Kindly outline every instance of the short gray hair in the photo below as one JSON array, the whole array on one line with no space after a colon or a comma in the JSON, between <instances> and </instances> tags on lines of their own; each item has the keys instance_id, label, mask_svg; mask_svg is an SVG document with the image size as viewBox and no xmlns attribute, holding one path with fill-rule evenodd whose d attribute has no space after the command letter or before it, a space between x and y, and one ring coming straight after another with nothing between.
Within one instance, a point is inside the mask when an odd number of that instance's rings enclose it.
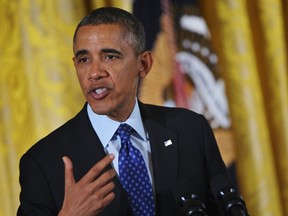
<instances>
[{"instance_id":1,"label":"short gray hair","mask_svg":"<svg viewBox=\"0 0 288 216\"><path fill-rule=\"evenodd\" d=\"M117 24L123 27L127 34L131 34L131 43L134 48L136 54L139 54L146 50L146 46L145 31L143 26L139 19L132 14L122 9L114 7L102 7L92 11L83 18L79 23L76 28L73 38L73 43L75 43L78 29L82 26L92 25L111 24Z\"/></svg>"}]
</instances>

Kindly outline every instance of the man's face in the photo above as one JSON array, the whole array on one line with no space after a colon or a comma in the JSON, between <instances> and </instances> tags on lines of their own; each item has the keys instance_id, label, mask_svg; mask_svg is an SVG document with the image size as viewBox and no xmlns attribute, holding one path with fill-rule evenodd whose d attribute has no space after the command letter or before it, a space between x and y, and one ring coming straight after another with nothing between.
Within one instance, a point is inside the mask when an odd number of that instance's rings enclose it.
<instances>
[{"instance_id":1,"label":"man's face","mask_svg":"<svg viewBox=\"0 0 288 216\"><path fill-rule=\"evenodd\" d=\"M80 85L85 97L95 113L106 115L115 120L124 121L128 118L134 106L139 78L144 78L150 70L145 70L147 64L145 58L152 58L150 53L136 55L127 35L119 25L112 24L108 25L100 24L102 25L83 26L79 28L77 34L73 49L75 55L73 59Z\"/></svg>"}]
</instances>

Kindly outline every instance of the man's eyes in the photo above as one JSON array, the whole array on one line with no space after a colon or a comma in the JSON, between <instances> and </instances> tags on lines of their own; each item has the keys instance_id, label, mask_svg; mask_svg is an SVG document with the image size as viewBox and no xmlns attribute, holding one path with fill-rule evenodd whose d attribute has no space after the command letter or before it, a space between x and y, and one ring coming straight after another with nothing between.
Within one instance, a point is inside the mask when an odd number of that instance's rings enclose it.
<instances>
[{"instance_id":1,"label":"man's eyes","mask_svg":"<svg viewBox=\"0 0 288 216\"><path fill-rule=\"evenodd\" d=\"M121 58L117 55L113 54L105 54L103 57L104 60L113 60ZM82 56L84 57L78 57L78 62L81 63L85 63L89 61L89 58L87 57Z\"/></svg>"},{"instance_id":2,"label":"man's eyes","mask_svg":"<svg viewBox=\"0 0 288 216\"><path fill-rule=\"evenodd\" d=\"M108 55L104 56L104 59L113 60L119 58L117 55Z\"/></svg>"},{"instance_id":3,"label":"man's eyes","mask_svg":"<svg viewBox=\"0 0 288 216\"><path fill-rule=\"evenodd\" d=\"M79 62L83 62L84 63L88 61L88 58L84 57L83 57L79 59Z\"/></svg>"}]
</instances>

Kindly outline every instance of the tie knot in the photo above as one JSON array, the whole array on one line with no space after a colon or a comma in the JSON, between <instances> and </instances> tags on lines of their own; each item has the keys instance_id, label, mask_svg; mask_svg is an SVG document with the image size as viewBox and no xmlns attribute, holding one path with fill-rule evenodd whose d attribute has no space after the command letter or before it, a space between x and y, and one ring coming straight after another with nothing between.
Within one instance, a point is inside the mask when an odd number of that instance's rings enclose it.
<instances>
[{"instance_id":1,"label":"tie knot","mask_svg":"<svg viewBox=\"0 0 288 216\"><path fill-rule=\"evenodd\" d=\"M130 139L131 132L133 128L129 125L125 123L122 124L121 123L117 130L117 134L120 136L121 140L126 141Z\"/></svg>"}]
</instances>

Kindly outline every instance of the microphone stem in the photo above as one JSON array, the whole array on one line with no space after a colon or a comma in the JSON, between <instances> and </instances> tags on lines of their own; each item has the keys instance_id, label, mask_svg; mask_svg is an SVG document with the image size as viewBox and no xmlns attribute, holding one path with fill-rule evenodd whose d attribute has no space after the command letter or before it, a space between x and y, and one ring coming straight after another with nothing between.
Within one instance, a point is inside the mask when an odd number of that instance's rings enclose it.
<instances>
[{"instance_id":1,"label":"microphone stem","mask_svg":"<svg viewBox=\"0 0 288 216\"><path fill-rule=\"evenodd\" d=\"M230 212L229 216L249 216L244 212L245 211L237 206L233 207L232 207L229 212Z\"/></svg>"}]
</instances>

